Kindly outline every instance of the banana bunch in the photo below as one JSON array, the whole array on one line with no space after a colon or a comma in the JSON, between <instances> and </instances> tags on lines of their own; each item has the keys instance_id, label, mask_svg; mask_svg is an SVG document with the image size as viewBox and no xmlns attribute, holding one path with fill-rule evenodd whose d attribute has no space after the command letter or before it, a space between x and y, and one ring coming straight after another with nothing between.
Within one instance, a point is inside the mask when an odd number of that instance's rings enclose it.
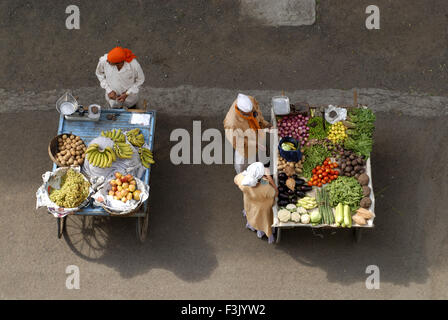
<instances>
[{"instance_id":1,"label":"banana bunch","mask_svg":"<svg viewBox=\"0 0 448 320\"><path fill-rule=\"evenodd\" d=\"M125 136L121 131L121 129L118 130L114 129L111 131L103 131L101 132L101 136L106 137L111 139L115 142L125 142Z\"/></svg>"},{"instance_id":2,"label":"banana bunch","mask_svg":"<svg viewBox=\"0 0 448 320\"><path fill-rule=\"evenodd\" d=\"M116 142L114 145L114 150L116 154L119 158L126 159L131 159L133 154L133 150L131 146L125 142Z\"/></svg>"},{"instance_id":3,"label":"banana bunch","mask_svg":"<svg viewBox=\"0 0 448 320\"><path fill-rule=\"evenodd\" d=\"M102 168L106 168L111 167L112 163L117 159L116 155L114 151L111 147L108 147L101 151L98 144L92 144L87 148L86 153L86 157L90 164L94 166Z\"/></svg>"},{"instance_id":4,"label":"banana bunch","mask_svg":"<svg viewBox=\"0 0 448 320\"><path fill-rule=\"evenodd\" d=\"M150 164L154 164L155 162L153 158L153 154L152 153L149 149L145 148L139 148L138 153L139 151L140 157L140 158L144 167L149 168Z\"/></svg>"},{"instance_id":5,"label":"banana bunch","mask_svg":"<svg viewBox=\"0 0 448 320\"><path fill-rule=\"evenodd\" d=\"M131 130L126 133L127 138L130 143L137 147L142 147L145 142L143 134L141 133L139 128L134 128L136 129Z\"/></svg>"}]
</instances>

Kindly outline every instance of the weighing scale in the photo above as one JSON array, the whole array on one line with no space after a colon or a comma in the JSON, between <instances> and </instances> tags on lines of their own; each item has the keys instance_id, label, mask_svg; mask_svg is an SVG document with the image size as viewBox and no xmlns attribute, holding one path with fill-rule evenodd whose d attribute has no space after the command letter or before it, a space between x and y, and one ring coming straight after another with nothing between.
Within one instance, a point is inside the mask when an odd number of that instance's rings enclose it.
<instances>
[{"instance_id":1,"label":"weighing scale","mask_svg":"<svg viewBox=\"0 0 448 320\"><path fill-rule=\"evenodd\" d=\"M101 108L99 105L93 104L87 108L79 104L70 92L66 92L62 97L60 97L56 103L56 108L58 112L64 116L66 120L87 121L98 121L100 117L101 112ZM97 108L97 113L93 112L94 108Z\"/></svg>"}]
</instances>

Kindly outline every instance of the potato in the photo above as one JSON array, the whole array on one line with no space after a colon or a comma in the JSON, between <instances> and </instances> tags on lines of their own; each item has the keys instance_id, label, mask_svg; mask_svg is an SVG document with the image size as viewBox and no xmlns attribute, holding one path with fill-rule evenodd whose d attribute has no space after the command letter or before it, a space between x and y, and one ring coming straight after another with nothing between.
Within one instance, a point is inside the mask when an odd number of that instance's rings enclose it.
<instances>
[{"instance_id":1,"label":"potato","mask_svg":"<svg viewBox=\"0 0 448 320\"><path fill-rule=\"evenodd\" d=\"M76 157L76 160L78 160L82 158L80 155L76 155L75 159Z\"/></svg>"},{"instance_id":2,"label":"potato","mask_svg":"<svg viewBox=\"0 0 448 320\"><path fill-rule=\"evenodd\" d=\"M82 158L78 160L79 165L82 165L84 161L84 159Z\"/></svg>"},{"instance_id":3,"label":"potato","mask_svg":"<svg viewBox=\"0 0 448 320\"><path fill-rule=\"evenodd\" d=\"M70 164L70 165L74 163L74 159L71 157L70 159L69 157L68 164Z\"/></svg>"},{"instance_id":4,"label":"potato","mask_svg":"<svg viewBox=\"0 0 448 320\"><path fill-rule=\"evenodd\" d=\"M67 161L68 161L68 160L71 156L71 154L70 153L66 153L65 157L64 155L64 160Z\"/></svg>"},{"instance_id":5,"label":"potato","mask_svg":"<svg viewBox=\"0 0 448 320\"><path fill-rule=\"evenodd\" d=\"M71 156L74 156L75 155L75 151L73 149L71 150L70 151Z\"/></svg>"},{"instance_id":6,"label":"potato","mask_svg":"<svg viewBox=\"0 0 448 320\"><path fill-rule=\"evenodd\" d=\"M65 140L66 138L67 140L67 135L64 134L62 138Z\"/></svg>"},{"instance_id":7,"label":"potato","mask_svg":"<svg viewBox=\"0 0 448 320\"><path fill-rule=\"evenodd\" d=\"M78 147L77 145L75 149L78 151L82 150L82 147L78 145Z\"/></svg>"},{"instance_id":8,"label":"potato","mask_svg":"<svg viewBox=\"0 0 448 320\"><path fill-rule=\"evenodd\" d=\"M76 141L80 141L80 137L78 136L76 136L75 139Z\"/></svg>"},{"instance_id":9,"label":"potato","mask_svg":"<svg viewBox=\"0 0 448 320\"><path fill-rule=\"evenodd\" d=\"M63 139L60 137L56 140L60 143L62 143Z\"/></svg>"},{"instance_id":10,"label":"potato","mask_svg":"<svg viewBox=\"0 0 448 320\"><path fill-rule=\"evenodd\" d=\"M67 164L65 160L63 160L60 162L62 166L66 166Z\"/></svg>"},{"instance_id":11,"label":"potato","mask_svg":"<svg viewBox=\"0 0 448 320\"><path fill-rule=\"evenodd\" d=\"M81 154L80 151L76 150L78 151L75 151L75 155L78 156Z\"/></svg>"},{"instance_id":12,"label":"potato","mask_svg":"<svg viewBox=\"0 0 448 320\"><path fill-rule=\"evenodd\" d=\"M73 140L75 139L75 136L74 135L70 135L70 139Z\"/></svg>"},{"instance_id":13,"label":"potato","mask_svg":"<svg viewBox=\"0 0 448 320\"><path fill-rule=\"evenodd\" d=\"M79 164L77 160L74 160L73 165L78 166Z\"/></svg>"}]
</instances>

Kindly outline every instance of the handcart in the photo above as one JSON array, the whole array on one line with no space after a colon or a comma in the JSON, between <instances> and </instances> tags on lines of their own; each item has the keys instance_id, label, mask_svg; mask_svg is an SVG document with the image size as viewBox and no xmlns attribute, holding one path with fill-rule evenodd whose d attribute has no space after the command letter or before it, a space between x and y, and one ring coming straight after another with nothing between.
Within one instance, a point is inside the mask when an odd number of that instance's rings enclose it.
<instances>
[{"instance_id":1,"label":"handcart","mask_svg":"<svg viewBox=\"0 0 448 320\"><path fill-rule=\"evenodd\" d=\"M65 134L71 134L79 136L84 142L87 145L101 134L101 131L105 131L115 129L120 129L124 132L138 127L148 142L149 150L153 151L156 116L156 111L150 111L140 112L138 114L149 115L149 126L144 126L131 124L130 120L134 112L130 112L118 109L113 109L109 110L102 110L99 121L88 121L66 120L63 114L60 117L58 131L58 135ZM146 238L149 224L149 199L147 199L136 212L129 215L125 215L124 217L136 218L136 229L137 237L140 242L144 242ZM100 207L93 206L93 199L91 199L89 205L74 213L73 215L84 216L93 216L102 217L113 216L115 217L119 215L112 215ZM65 231L66 220L69 215L57 219L57 235L60 239ZM150 186L151 169L147 168L140 179ZM115 120L108 120L107 115L114 115ZM53 171L57 170L57 165L53 163Z\"/></svg>"},{"instance_id":2,"label":"handcart","mask_svg":"<svg viewBox=\"0 0 448 320\"><path fill-rule=\"evenodd\" d=\"M273 222L272 227L275 228L276 240L276 244L280 243L282 230L285 229L289 229L299 227L306 227L314 229L346 230L349 228L342 228L329 225L318 225L314 226L311 224L306 224L291 222L281 222L278 218L278 212L279 208L277 204L277 197L273 208ZM273 158L273 175L275 184L278 185L278 156L279 152L277 148L280 138L275 134L272 160ZM355 242L359 242L361 239L361 233L363 229L370 229L374 227L373 223L370 225L353 225L351 228ZM368 186L371 190L370 197L372 204L369 210L374 213L375 203L375 199L373 190L372 179L370 178ZM275 113L273 108L271 108L271 121L273 125L273 129L277 129L277 116ZM371 162L369 157L366 164L366 172L369 177L372 177L371 170ZM316 189L310 193L315 193ZM309 112L309 105L306 104L308 108Z\"/></svg>"}]
</instances>

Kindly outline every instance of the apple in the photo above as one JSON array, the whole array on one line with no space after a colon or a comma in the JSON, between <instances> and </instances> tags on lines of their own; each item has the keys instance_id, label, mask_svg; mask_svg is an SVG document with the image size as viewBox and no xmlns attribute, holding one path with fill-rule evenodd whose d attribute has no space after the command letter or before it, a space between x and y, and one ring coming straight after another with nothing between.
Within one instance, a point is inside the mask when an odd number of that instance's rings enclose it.
<instances>
[{"instance_id":1,"label":"apple","mask_svg":"<svg viewBox=\"0 0 448 320\"><path fill-rule=\"evenodd\" d=\"M128 189L129 185L129 183L125 182L122 184L123 189Z\"/></svg>"},{"instance_id":2,"label":"apple","mask_svg":"<svg viewBox=\"0 0 448 320\"><path fill-rule=\"evenodd\" d=\"M132 184L129 185L129 190L130 192L134 192L136 190L136 186Z\"/></svg>"},{"instance_id":3,"label":"apple","mask_svg":"<svg viewBox=\"0 0 448 320\"><path fill-rule=\"evenodd\" d=\"M117 179L116 182L117 185L120 186L122 185L122 181L119 179Z\"/></svg>"},{"instance_id":4,"label":"apple","mask_svg":"<svg viewBox=\"0 0 448 320\"><path fill-rule=\"evenodd\" d=\"M134 177L130 174L128 174L126 175L127 181L131 181L133 178Z\"/></svg>"},{"instance_id":5,"label":"apple","mask_svg":"<svg viewBox=\"0 0 448 320\"><path fill-rule=\"evenodd\" d=\"M117 192L117 186L114 186L110 189L115 192L116 190Z\"/></svg>"},{"instance_id":6,"label":"apple","mask_svg":"<svg viewBox=\"0 0 448 320\"><path fill-rule=\"evenodd\" d=\"M131 185L136 185L136 181L134 180L132 180L128 183Z\"/></svg>"},{"instance_id":7,"label":"apple","mask_svg":"<svg viewBox=\"0 0 448 320\"><path fill-rule=\"evenodd\" d=\"M110 190L108 194L110 195L108 196L114 196L115 192L112 190Z\"/></svg>"},{"instance_id":8,"label":"apple","mask_svg":"<svg viewBox=\"0 0 448 320\"><path fill-rule=\"evenodd\" d=\"M127 189L123 189L121 192L122 197L126 197L128 195L129 191Z\"/></svg>"},{"instance_id":9,"label":"apple","mask_svg":"<svg viewBox=\"0 0 448 320\"><path fill-rule=\"evenodd\" d=\"M127 198L125 197L124 197L120 200L125 203L126 201L127 203Z\"/></svg>"},{"instance_id":10,"label":"apple","mask_svg":"<svg viewBox=\"0 0 448 320\"><path fill-rule=\"evenodd\" d=\"M115 194L115 196L121 198L121 192L120 191L116 191Z\"/></svg>"},{"instance_id":11,"label":"apple","mask_svg":"<svg viewBox=\"0 0 448 320\"><path fill-rule=\"evenodd\" d=\"M132 200L133 198L133 194L132 193L128 193L127 197L126 195L127 200Z\"/></svg>"},{"instance_id":12,"label":"apple","mask_svg":"<svg viewBox=\"0 0 448 320\"><path fill-rule=\"evenodd\" d=\"M140 196L141 192L138 190L136 190L133 194L134 200L138 201L140 200Z\"/></svg>"},{"instance_id":13,"label":"apple","mask_svg":"<svg viewBox=\"0 0 448 320\"><path fill-rule=\"evenodd\" d=\"M115 180L111 180L110 183L111 186L115 186L116 185L116 181Z\"/></svg>"},{"instance_id":14,"label":"apple","mask_svg":"<svg viewBox=\"0 0 448 320\"><path fill-rule=\"evenodd\" d=\"M116 172L115 175L116 178L118 179L122 177L122 174L120 172Z\"/></svg>"},{"instance_id":15,"label":"apple","mask_svg":"<svg viewBox=\"0 0 448 320\"><path fill-rule=\"evenodd\" d=\"M122 191L123 189L123 187L121 186L117 186L117 191Z\"/></svg>"},{"instance_id":16,"label":"apple","mask_svg":"<svg viewBox=\"0 0 448 320\"><path fill-rule=\"evenodd\" d=\"M114 196L114 200L119 200L120 198L118 196Z\"/></svg>"},{"instance_id":17,"label":"apple","mask_svg":"<svg viewBox=\"0 0 448 320\"><path fill-rule=\"evenodd\" d=\"M120 179L122 183L128 182L128 181L127 177L123 176L125 177L121 177Z\"/></svg>"}]
</instances>

